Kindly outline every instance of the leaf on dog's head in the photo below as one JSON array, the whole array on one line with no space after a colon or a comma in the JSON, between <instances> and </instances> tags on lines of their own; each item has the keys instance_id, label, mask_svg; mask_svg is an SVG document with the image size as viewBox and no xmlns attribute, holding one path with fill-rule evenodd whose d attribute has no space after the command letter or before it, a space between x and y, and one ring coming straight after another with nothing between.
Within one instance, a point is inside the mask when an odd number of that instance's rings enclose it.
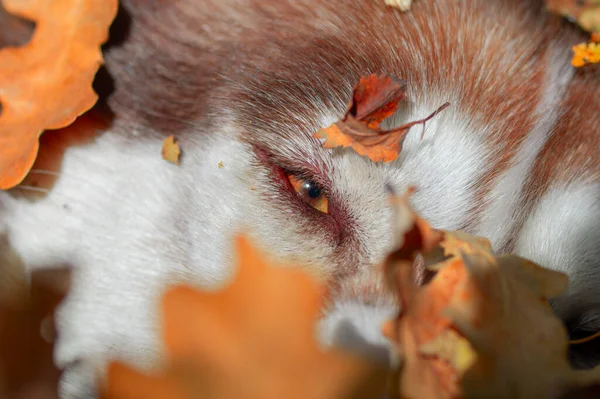
<instances>
[{"instance_id":1,"label":"leaf on dog's head","mask_svg":"<svg viewBox=\"0 0 600 399\"><path fill-rule=\"evenodd\" d=\"M360 121L370 128L375 129L379 128L381 122L388 117L394 114L398 108L398 103L406 97L406 82L390 76L381 76L371 75L366 77L361 78L353 93L353 98L346 112L346 117L350 116Z\"/></svg>"},{"instance_id":2,"label":"leaf on dog's head","mask_svg":"<svg viewBox=\"0 0 600 399\"><path fill-rule=\"evenodd\" d=\"M181 151L177 140L172 134L163 140L163 144L161 152L163 159L176 165L179 165L180 161Z\"/></svg>"},{"instance_id":3,"label":"leaf on dog's head","mask_svg":"<svg viewBox=\"0 0 600 399\"><path fill-rule=\"evenodd\" d=\"M100 47L108 38L108 29L117 13L117 0L4 0L3 4L8 12L35 22L36 28L29 43L21 47L5 47L0 50L0 104L0 189L8 189L20 183L29 171L37 156L39 135L45 130L62 128L69 125L80 115L90 109L98 99L91 86L95 75L103 60Z\"/></svg>"},{"instance_id":4,"label":"leaf on dog's head","mask_svg":"<svg viewBox=\"0 0 600 399\"><path fill-rule=\"evenodd\" d=\"M266 262L263 255L245 237L239 237L236 244L237 272L232 283L221 290L209 292L186 286L176 286L168 290L163 298L163 336L166 348L167 364L162 374L151 376L137 372L120 363L113 363L109 368L104 399L152 398L160 399L181 398L324 398L350 398L373 375L370 366L354 356L334 350L323 351L316 340L316 325L324 298L322 286L305 271L288 265L273 266ZM375 390L384 388L382 383Z\"/></svg>"},{"instance_id":5,"label":"leaf on dog's head","mask_svg":"<svg viewBox=\"0 0 600 399\"><path fill-rule=\"evenodd\" d=\"M406 12L410 10L412 2L412 0L385 0L385 4L388 6L395 8L403 12Z\"/></svg>"},{"instance_id":6,"label":"leaf on dog's head","mask_svg":"<svg viewBox=\"0 0 600 399\"><path fill-rule=\"evenodd\" d=\"M582 67L594 64L600 63L600 42L591 41L588 43L581 43L576 45L572 47L573 52L573 56L571 61L571 65L575 67Z\"/></svg>"},{"instance_id":7,"label":"leaf on dog's head","mask_svg":"<svg viewBox=\"0 0 600 399\"><path fill-rule=\"evenodd\" d=\"M389 130L382 130L379 125L386 118L394 114L398 107L398 103L406 98L406 82L389 76L381 75L372 75L361 78L354 90L352 99L343 118L329 127L318 130L314 136L325 140L323 144L323 148L349 147L361 155L367 157L375 162L389 162L398 158L404 138L412 126L419 124L423 124L449 105L449 102L443 105L429 116L423 119L407 123L399 127Z\"/></svg>"}]
</instances>

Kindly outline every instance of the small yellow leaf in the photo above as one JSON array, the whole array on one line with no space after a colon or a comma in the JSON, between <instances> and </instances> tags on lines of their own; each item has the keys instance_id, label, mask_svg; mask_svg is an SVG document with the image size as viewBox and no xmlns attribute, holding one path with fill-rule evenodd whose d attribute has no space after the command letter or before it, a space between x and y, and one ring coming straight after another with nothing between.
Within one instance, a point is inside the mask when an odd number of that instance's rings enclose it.
<instances>
[{"instance_id":1,"label":"small yellow leaf","mask_svg":"<svg viewBox=\"0 0 600 399\"><path fill-rule=\"evenodd\" d=\"M172 134L163 141L162 154L163 159L172 163L179 165L181 151L177 140Z\"/></svg>"},{"instance_id":2,"label":"small yellow leaf","mask_svg":"<svg viewBox=\"0 0 600 399\"><path fill-rule=\"evenodd\" d=\"M403 12L409 11L411 7L412 3L412 0L385 0L385 4L388 6L395 8Z\"/></svg>"},{"instance_id":3,"label":"small yellow leaf","mask_svg":"<svg viewBox=\"0 0 600 399\"><path fill-rule=\"evenodd\" d=\"M572 66L576 67L576 68L598 63L600 62L600 44L592 41L589 43L581 43L577 45L573 46L573 57L571 61Z\"/></svg>"}]
</instances>

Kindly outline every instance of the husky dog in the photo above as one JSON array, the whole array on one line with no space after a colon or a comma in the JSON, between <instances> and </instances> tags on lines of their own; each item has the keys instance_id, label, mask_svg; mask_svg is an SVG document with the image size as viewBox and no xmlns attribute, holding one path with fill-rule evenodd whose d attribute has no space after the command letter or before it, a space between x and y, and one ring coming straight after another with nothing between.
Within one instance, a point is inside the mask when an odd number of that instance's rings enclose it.
<instances>
[{"instance_id":1,"label":"husky dog","mask_svg":"<svg viewBox=\"0 0 600 399\"><path fill-rule=\"evenodd\" d=\"M55 361L66 370L60 389L62 399L93 397L94 372L109 358L119 358L147 368L160 356L156 306L165 283L184 281L210 288L220 286L232 273L232 236L243 230L275 257L307 265L335 288L333 301L322 320L320 339L326 344L346 346L370 356L386 358L385 341L379 333L380 323L396 311L373 268L392 246L392 216L386 186L400 193L415 185L412 205L436 228L465 231L490 238L496 252L517 254L569 275L569 291L551 304L573 334L600 331L600 75L597 69L576 70L570 66L571 46L586 38L569 24L545 13L541 0L417 0L407 13L386 6L384 0L124 0L105 52L106 68L95 83L109 114L86 140L74 125L73 143L59 148L60 162L39 162L21 187L0 194L0 225L10 244L31 270L68 263L74 270L73 290L58 312L59 337ZM388 123L389 128L426 117L447 101L452 105L427 123L423 139L420 125L408 132L398 161L376 164L348 149L324 149L313 133L340 119L361 75L389 74L407 81L407 99ZM160 159L162 139L175 134L184 153L179 167ZM44 195L32 198L33 180ZM64 133L48 132L47 143ZM39 183L52 176L51 188ZM84 117L78 124L94 124Z\"/></svg>"}]
</instances>

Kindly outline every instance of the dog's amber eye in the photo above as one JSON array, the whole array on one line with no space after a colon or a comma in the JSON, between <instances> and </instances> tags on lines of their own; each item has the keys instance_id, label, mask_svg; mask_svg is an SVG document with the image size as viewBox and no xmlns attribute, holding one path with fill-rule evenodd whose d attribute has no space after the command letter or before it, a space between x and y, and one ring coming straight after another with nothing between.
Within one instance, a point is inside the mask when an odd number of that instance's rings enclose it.
<instances>
[{"instance_id":1,"label":"dog's amber eye","mask_svg":"<svg viewBox=\"0 0 600 399\"><path fill-rule=\"evenodd\" d=\"M315 209L323 213L328 214L328 200L321 187L313 181L300 178L291 174L287 175L291 185L298 194L302 200Z\"/></svg>"}]
</instances>

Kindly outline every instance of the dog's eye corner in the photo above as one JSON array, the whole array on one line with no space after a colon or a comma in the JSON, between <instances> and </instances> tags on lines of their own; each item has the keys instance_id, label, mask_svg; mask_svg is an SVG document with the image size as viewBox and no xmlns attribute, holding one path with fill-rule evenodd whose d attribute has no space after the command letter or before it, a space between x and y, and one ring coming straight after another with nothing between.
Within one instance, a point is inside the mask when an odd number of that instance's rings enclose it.
<instances>
[{"instance_id":1,"label":"dog's eye corner","mask_svg":"<svg viewBox=\"0 0 600 399\"><path fill-rule=\"evenodd\" d=\"M329 206L328 199L321 186L313 180L302 178L296 175L288 173L287 176L291 186L298 195L302 201L322 213L327 214L329 213Z\"/></svg>"}]
</instances>

